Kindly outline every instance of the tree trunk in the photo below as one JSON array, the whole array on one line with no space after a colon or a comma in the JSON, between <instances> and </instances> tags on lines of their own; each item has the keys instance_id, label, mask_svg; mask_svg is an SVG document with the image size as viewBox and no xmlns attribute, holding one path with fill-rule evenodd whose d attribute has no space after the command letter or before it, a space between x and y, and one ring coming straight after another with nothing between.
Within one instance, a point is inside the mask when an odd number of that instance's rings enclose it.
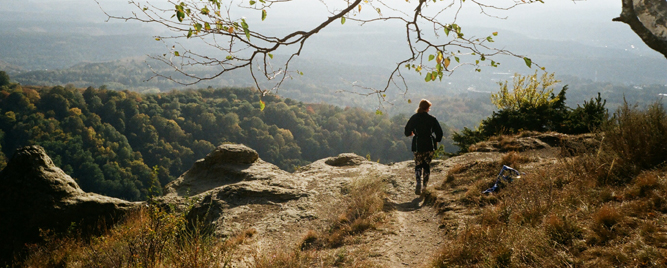
<instances>
[{"instance_id":1,"label":"tree trunk","mask_svg":"<svg viewBox=\"0 0 667 268\"><path fill-rule=\"evenodd\" d=\"M667 57L667 2L664 0L622 0L622 12L619 17L613 19L613 21L620 21L628 24L635 33L651 48Z\"/></svg>"}]
</instances>

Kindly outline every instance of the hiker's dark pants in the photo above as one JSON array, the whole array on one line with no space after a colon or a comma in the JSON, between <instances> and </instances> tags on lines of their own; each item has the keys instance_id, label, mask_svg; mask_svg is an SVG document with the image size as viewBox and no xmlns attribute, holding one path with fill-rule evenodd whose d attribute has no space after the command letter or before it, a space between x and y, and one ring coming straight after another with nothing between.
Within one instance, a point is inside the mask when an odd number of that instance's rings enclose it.
<instances>
[{"instance_id":1,"label":"hiker's dark pants","mask_svg":"<svg viewBox=\"0 0 667 268\"><path fill-rule=\"evenodd\" d=\"M430 170L430 165L434 152L430 151L431 152L414 152L415 166L415 173L417 186L422 183L422 175L423 177L423 184L425 188L429 180Z\"/></svg>"}]
</instances>

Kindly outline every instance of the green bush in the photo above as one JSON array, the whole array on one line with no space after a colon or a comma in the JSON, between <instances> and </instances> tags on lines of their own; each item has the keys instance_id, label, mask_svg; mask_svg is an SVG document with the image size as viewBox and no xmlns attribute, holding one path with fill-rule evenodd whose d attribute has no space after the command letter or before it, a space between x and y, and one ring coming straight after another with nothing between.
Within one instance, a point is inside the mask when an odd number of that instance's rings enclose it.
<instances>
[{"instance_id":1,"label":"green bush","mask_svg":"<svg viewBox=\"0 0 667 268\"><path fill-rule=\"evenodd\" d=\"M576 134L587 133L600 128L607 118L606 100L602 100L599 93L597 97L585 102L583 106L578 106L575 110L565 106L567 86L563 86L558 95L551 94L547 101L534 104L525 102L493 112L492 116L482 120L478 129L474 130L464 128L461 133L453 132L454 145L459 146L460 152L466 152L470 146L478 142L486 140L490 137L505 134L514 134L524 131L535 131L539 132L554 131L569 134Z\"/></svg>"}]
</instances>

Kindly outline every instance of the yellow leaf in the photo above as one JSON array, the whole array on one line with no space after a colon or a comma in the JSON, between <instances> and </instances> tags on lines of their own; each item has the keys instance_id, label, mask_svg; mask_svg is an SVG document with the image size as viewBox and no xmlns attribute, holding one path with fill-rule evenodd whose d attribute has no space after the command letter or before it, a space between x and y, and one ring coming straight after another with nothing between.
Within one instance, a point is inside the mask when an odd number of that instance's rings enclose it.
<instances>
[{"instance_id":1,"label":"yellow leaf","mask_svg":"<svg viewBox=\"0 0 667 268\"><path fill-rule=\"evenodd\" d=\"M234 31L234 27L229 27L228 30L228 31L231 35Z\"/></svg>"},{"instance_id":2,"label":"yellow leaf","mask_svg":"<svg viewBox=\"0 0 667 268\"><path fill-rule=\"evenodd\" d=\"M447 67L449 66L451 62L449 58L450 57L444 59L444 64L445 68L449 68Z\"/></svg>"},{"instance_id":3,"label":"yellow leaf","mask_svg":"<svg viewBox=\"0 0 667 268\"><path fill-rule=\"evenodd\" d=\"M359 13L361 11L362 7L360 4L358 7Z\"/></svg>"}]
</instances>

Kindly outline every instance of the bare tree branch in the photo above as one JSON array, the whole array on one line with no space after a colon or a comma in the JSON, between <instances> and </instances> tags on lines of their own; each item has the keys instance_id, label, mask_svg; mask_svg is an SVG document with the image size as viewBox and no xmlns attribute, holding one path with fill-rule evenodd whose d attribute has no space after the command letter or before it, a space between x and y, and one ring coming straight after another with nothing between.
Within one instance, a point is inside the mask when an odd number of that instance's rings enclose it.
<instances>
[{"instance_id":1,"label":"bare tree branch","mask_svg":"<svg viewBox=\"0 0 667 268\"><path fill-rule=\"evenodd\" d=\"M496 67L499 63L489 58L500 54L525 59L529 66L535 65L529 59L506 50L492 47L493 37L498 33L491 33L485 37L467 37L456 21L464 5L476 6L482 15L500 18L486 10L497 12L511 9L519 5L536 2L536 0L472 0L466 3L462 0L434 1L420 0L409 0L404 5L411 5L411 9L381 0L343 0L336 5L334 0L318 0L331 15L312 28L298 30L279 36L258 32L246 22L245 18L232 18L233 0L199 0L167 1L174 9L161 8L153 4L142 4L134 0L130 0L130 4L140 10L127 17L106 14L109 19L155 23L177 34L170 36L157 36L157 41L197 39L216 50L223 52L223 57L208 55L187 49L179 44L179 49L172 45L169 53L151 57L159 62L170 67L185 80L157 72L154 76L172 80L183 85L192 85L205 80L210 80L232 71L248 68L257 89L264 93L278 91L283 82L291 76L291 61L300 55L308 39L336 21L343 23L348 20L361 24L398 21L405 25L405 39L409 56L399 61L389 75L383 88L375 89L354 83L354 87L367 90L367 95L376 94L379 100L384 100L386 91L393 87L406 93L409 85L401 72L402 68L419 73L428 82L448 76L461 66L472 66L478 72L482 66ZM292 0L252 0L248 6L244 1L235 6L262 12L262 20L266 15L267 9L275 5L290 2ZM189 69L197 66L218 68L213 75L206 76L196 75ZM288 57L275 67L272 63L273 53L289 51ZM262 88L259 78L274 82L271 88Z\"/></svg>"}]
</instances>

